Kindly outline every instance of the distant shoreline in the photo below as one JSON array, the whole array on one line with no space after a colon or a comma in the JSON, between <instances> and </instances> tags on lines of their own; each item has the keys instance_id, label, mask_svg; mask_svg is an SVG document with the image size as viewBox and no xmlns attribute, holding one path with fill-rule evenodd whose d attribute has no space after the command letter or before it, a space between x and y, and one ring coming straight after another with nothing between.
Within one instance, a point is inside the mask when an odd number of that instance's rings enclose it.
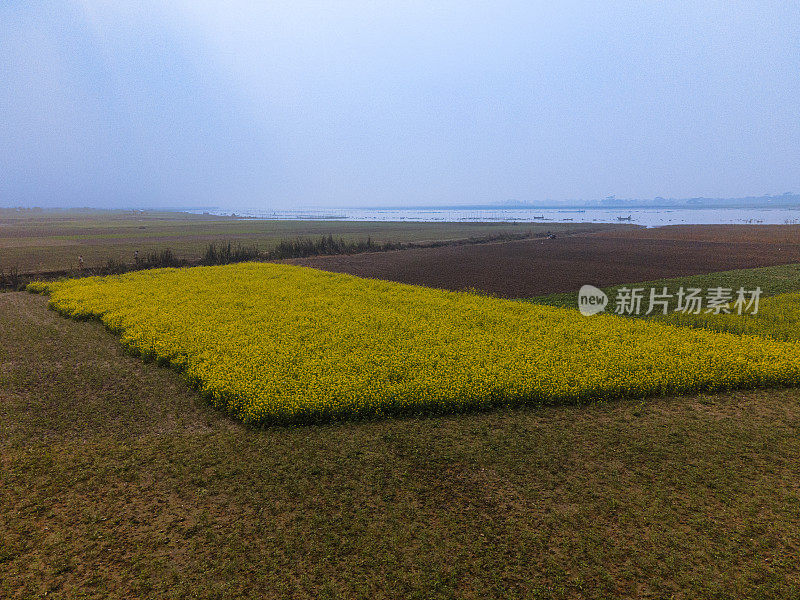
<instances>
[{"instance_id":1,"label":"distant shoreline","mask_svg":"<svg viewBox=\"0 0 800 600\"><path fill-rule=\"evenodd\" d=\"M352 222L487 223L576 224L580 223L597 224L615 223L654 227L674 225L800 225L800 205L795 206L749 207L602 207L561 206L552 208L536 207L483 207L343 208L323 208L259 210L245 209L240 210L203 208L188 209L109 209L85 208L0 208L0 221L36 214L68 216L72 214L81 217L94 214L114 219L136 217L187 218L198 222L218 220L255 220L335 222Z\"/></svg>"},{"instance_id":2,"label":"distant shoreline","mask_svg":"<svg viewBox=\"0 0 800 600\"><path fill-rule=\"evenodd\" d=\"M639 208L528 208L460 208L352 209L321 209L226 212L222 211L209 213L223 216L265 220L390 222L498 223L621 223L651 227L674 225L729 225L736 224L795 225L800 224L800 206L788 208L784 207L768 208Z\"/></svg>"}]
</instances>

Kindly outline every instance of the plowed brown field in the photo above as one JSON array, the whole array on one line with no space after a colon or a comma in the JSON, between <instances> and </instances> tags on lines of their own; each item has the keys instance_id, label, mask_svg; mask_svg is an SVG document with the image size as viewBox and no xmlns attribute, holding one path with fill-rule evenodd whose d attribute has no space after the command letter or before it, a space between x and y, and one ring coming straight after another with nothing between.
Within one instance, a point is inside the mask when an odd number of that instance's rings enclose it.
<instances>
[{"instance_id":1,"label":"plowed brown field","mask_svg":"<svg viewBox=\"0 0 800 600\"><path fill-rule=\"evenodd\" d=\"M630 229L577 235L549 240L541 239L489 244L405 250L393 252L340 256L328 256L293 260L289 262L316 268L368 277L455 290L474 288L504 297L515 298L574 291L586 283L602 286L742 268L760 267L800 262L800 226L675 226L653 229Z\"/></svg>"}]
</instances>

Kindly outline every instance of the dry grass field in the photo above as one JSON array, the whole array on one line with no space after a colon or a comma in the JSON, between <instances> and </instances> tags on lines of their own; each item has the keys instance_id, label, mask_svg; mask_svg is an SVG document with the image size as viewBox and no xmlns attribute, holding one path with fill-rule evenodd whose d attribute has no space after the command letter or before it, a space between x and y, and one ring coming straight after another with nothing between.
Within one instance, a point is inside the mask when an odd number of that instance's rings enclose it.
<instances>
[{"instance_id":1,"label":"dry grass field","mask_svg":"<svg viewBox=\"0 0 800 600\"><path fill-rule=\"evenodd\" d=\"M132 265L137 249L141 256L168 248L180 259L197 260L210 243L231 242L246 245L256 245L263 250L270 250L278 241L332 235L350 241L360 241L370 237L376 243L418 243L490 237L505 234L544 233L551 230L560 233L572 233L631 227L615 225L581 224L491 223L427 223L312 221L259 221L207 215L132 211L20 211L0 208L0 269L16 269L22 273L36 273L77 269L79 256L83 256L86 268L104 266L110 259Z\"/></svg>"},{"instance_id":2,"label":"dry grass field","mask_svg":"<svg viewBox=\"0 0 800 600\"><path fill-rule=\"evenodd\" d=\"M800 466L800 393L793 389L618 402L590 406L515 410L436 418L407 418L323 426L247 429L208 407L172 372L124 354L117 340L97 323L66 320L46 309L46 298L22 293L0 293L0 492L0 598L611 598L797 598L800 593Z\"/></svg>"}]
</instances>

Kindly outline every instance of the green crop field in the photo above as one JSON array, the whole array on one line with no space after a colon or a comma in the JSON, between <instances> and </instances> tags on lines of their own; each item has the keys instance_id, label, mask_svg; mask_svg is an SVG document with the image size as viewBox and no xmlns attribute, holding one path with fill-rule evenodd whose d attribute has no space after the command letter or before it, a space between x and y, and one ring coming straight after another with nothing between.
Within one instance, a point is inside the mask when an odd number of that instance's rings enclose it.
<instances>
[{"instance_id":1,"label":"green crop field","mask_svg":"<svg viewBox=\"0 0 800 600\"><path fill-rule=\"evenodd\" d=\"M764 297L800 291L800 263L749 269L740 269L681 277L662 279L635 283L635 287L647 289L654 288L661 290L664 286L673 293L681 287L707 289L718 287L737 289L741 287L750 290L761 288ZM561 293L531 298L530 302L543 305L570 308L577 308L577 290L572 293ZM602 288L612 302L620 288L634 286L629 283Z\"/></svg>"}]
</instances>

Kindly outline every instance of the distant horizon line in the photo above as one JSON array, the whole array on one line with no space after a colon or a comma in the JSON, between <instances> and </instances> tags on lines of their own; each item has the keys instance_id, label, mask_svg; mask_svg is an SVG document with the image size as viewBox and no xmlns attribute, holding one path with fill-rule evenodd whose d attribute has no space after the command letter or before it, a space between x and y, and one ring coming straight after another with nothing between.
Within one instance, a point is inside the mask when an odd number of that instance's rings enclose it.
<instances>
[{"instance_id":1,"label":"distant horizon line","mask_svg":"<svg viewBox=\"0 0 800 600\"><path fill-rule=\"evenodd\" d=\"M483 204L444 204L347 206L347 205L287 207L262 208L241 206L237 208L205 205L126 206L110 207L83 205L42 206L38 205L0 205L3 210L86 210L162 212L232 211L251 212L281 212L359 210L389 211L422 210L561 210L589 209L598 210L639 209L700 209L785 208L800 207L800 194L786 192L779 195L772 195L732 197L709 197L669 198L657 196L651 199L606 197L601 199L573 200L518 201L513 199Z\"/></svg>"}]
</instances>

